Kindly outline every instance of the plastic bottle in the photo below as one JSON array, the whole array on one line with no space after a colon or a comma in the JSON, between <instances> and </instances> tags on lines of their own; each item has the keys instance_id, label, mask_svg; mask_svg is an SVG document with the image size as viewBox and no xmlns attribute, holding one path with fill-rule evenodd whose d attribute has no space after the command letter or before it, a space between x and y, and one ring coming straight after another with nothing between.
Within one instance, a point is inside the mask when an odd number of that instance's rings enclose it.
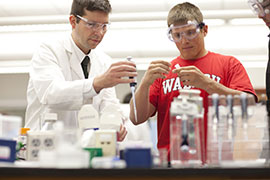
<instances>
[{"instance_id":1,"label":"plastic bottle","mask_svg":"<svg viewBox=\"0 0 270 180\"><path fill-rule=\"evenodd\" d=\"M44 124L41 130L41 131L45 131L52 130L55 128L53 127L55 123L57 120L57 114L55 113L47 113L45 114L44 115Z\"/></svg>"},{"instance_id":2,"label":"plastic bottle","mask_svg":"<svg viewBox=\"0 0 270 180\"><path fill-rule=\"evenodd\" d=\"M100 124L99 115L96 109L90 104L86 104L85 106L84 104L78 114L78 125L80 129L84 131L84 130L91 129L98 129L100 128Z\"/></svg>"},{"instance_id":3,"label":"plastic bottle","mask_svg":"<svg viewBox=\"0 0 270 180\"><path fill-rule=\"evenodd\" d=\"M31 128L21 128L21 131L19 137L18 135L17 144L17 159L24 160L26 159L26 147L27 149L26 145L27 147L26 141L27 143L27 131L31 130L29 129Z\"/></svg>"}]
</instances>

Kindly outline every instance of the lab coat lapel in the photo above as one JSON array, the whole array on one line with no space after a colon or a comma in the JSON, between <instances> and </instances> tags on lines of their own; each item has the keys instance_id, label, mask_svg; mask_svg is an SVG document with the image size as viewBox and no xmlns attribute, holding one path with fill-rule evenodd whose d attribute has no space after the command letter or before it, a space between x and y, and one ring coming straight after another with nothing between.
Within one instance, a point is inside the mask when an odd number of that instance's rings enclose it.
<instances>
[{"instance_id":1,"label":"lab coat lapel","mask_svg":"<svg viewBox=\"0 0 270 180\"><path fill-rule=\"evenodd\" d=\"M76 55L74 51L71 55L70 59L70 63L71 69L76 76L80 79L84 79L83 71L81 65L78 60Z\"/></svg>"},{"instance_id":2,"label":"lab coat lapel","mask_svg":"<svg viewBox=\"0 0 270 180\"><path fill-rule=\"evenodd\" d=\"M84 76L81 65L79 62L78 57L77 57L73 47L71 43L72 43L70 39L67 39L65 45L64 45L66 49L69 53L70 56L69 57L70 68L72 72L72 76L74 80L77 79L84 79Z\"/></svg>"}]
</instances>

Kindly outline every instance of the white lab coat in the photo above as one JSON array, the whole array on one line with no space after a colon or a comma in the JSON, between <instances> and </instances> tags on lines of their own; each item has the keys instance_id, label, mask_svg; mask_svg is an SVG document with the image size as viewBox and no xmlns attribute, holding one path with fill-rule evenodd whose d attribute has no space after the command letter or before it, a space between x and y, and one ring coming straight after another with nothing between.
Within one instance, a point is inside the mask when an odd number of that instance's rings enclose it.
<instances>
[{"instance_id":1,"label":"white lab coat","mask_svg":"<svg viewBox=\"0 0 270 180\"><path fill-rule=\"evenodd\" d=\"M140 141L143 143L152 143L151 134L151 130L149 124L149 122L147 121L143 123L138 125L134 125L129 118L130 108L129 104L121 104L121 108L124 116L125 116L126 120L124 124L128 132L126 137L124 140L124 142L129 141Z\"/></svg>"},{"instance_id":2,"label":"white lab coat","mask_svg":"<svg viewBox=\"0 0 270 180\"><path fill-rule=\"evenodd\" d=\"M89 56L91 60L91 68L89 76L89 79L84 79L83 71L78 56L75 52L76 47L72 39L70 34L58 40L50 40L41 44L38 50L34 53L31 64L30 77L27 92L27 101L28 103L26 111L25 127L28 127L32 130L36 130L40 128L40 115L46 112L53 112L58 114L58 120L63 120L65 125L73 127L77 127L77 114L83 104L93 104L94 108L101 114L104 108L112 103L119 105L119 101L116 97L115 88L110 88L104 89L97 95L92 85L94 77L103 73L107 70L111 63L111 58L101 51L95 49L91 50Z\"/></svg>"}]
</instances>

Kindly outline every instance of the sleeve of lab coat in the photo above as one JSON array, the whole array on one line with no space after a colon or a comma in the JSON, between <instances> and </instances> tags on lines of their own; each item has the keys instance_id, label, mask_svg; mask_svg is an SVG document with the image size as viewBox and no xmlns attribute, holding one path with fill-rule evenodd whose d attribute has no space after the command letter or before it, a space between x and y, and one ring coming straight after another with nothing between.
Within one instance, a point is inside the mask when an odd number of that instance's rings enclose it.
<instances>
[{"instance_id":1,"label":"sleeve of lab coat","mask_svg":"<svg viewBox=\"0 0 270 180\"><path fill-rule=\"evenodd\" d=\"M60 66L54 51L44 44L42 44L37 53L35 53L32 59L32 68L30 72L30 75L33 81L34 88L39 100L41 104L47 105L51 108L62 110L76 110L80 109L83 103L83 89L85 80L66 81L62 71L62 67ZM89 81L93 81L93 79L89 79Z\"/></svg>"},{"instance_id":2,"label":"sleeve of lab coat","mask_svg":"<svg viewBox=\"0 0 270 180\"><path fill-rule=\"evenodd\" d=\"M119 101L116 96L115 88L113 87L111 88L107 88L103 90L102 90L101 94L102 92L102 99L100 103L99 108L101 114L103 113L105 108L111 106L116 106L119 112L121 112L120 104Z\"/></svg>"}]
</instances>

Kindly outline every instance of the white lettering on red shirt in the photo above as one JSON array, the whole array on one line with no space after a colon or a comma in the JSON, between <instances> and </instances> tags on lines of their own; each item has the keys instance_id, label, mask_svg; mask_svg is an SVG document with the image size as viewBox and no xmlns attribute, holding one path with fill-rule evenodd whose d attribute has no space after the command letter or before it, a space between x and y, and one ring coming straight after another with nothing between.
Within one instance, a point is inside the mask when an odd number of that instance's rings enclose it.
<instances>
[{"instance_id":1,"label":"white lettering on red shirt","mask_svg":"<svg viewBox=\"0 0 270 180\"><path fill-rule=\"evenodd\" d=\"M186 85L182 87L181 85L181 81L179 77L175 77L177 78L166 79L168 80L163 81L162 86L163 84L163 88L164 94L165 94L169 93L173 91L177 91L181 89L190 89L194 86L186 86ZM220 83L221 78L215 75L212 75L206 74L204 75L214 80L219 83Z\"/></svg>"}]
</instances>

